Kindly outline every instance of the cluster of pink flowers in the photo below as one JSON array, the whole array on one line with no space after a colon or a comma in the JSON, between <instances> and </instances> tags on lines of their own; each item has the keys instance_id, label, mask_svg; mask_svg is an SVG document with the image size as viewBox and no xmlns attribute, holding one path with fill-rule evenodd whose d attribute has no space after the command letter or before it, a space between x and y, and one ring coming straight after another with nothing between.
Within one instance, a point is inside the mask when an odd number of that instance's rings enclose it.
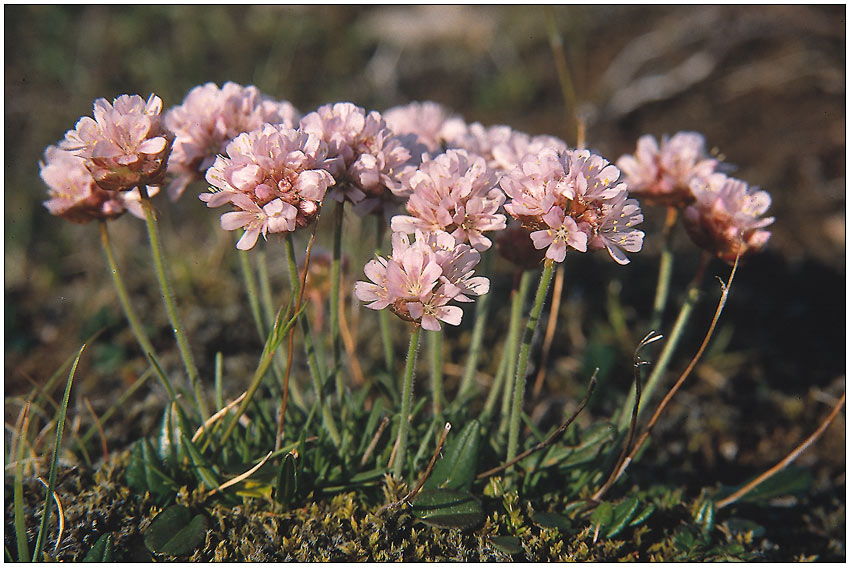
<instances>
[{"instance_id":1,"label":"cluster of pink flowers","mask_svg":"<svg viewBox=\"0 0 850 567\"><path fill-rule=\"evenodd\" d=\"M85 165L85 160L71 152L63 150L55 146L49 146L45 152L45 161L40 164L40 175L48 187L49 199L43 203L50 213L76 223L84 224L92 220L106 220L115 218L127 211L139 217L143 217L138 189L120 192L103 190L99 187ZM148 188L153 195L159 188Z\"/></svg>"},{"instance_id":2,"label":"cluster of pink flowers","mask_svg":"<svg viewBox=\"0 0 850 567\"><path fill-rule=\"evenodd\" d=\"M329 162L330 170L337 182L335 188L328 195L338 201L346 199L355 204L354 211L361 215L376 212L382 212L384 203L394 201L392 192L398 190L402 173L411 158L409 151L387 126L380 113L373 111L367 114L364 109L347 102L321 106L317 111L305 115L300 121L300 129L326 142L328 147L328 157L335 161Z\"/></svg>"},{"instance_id":3,"label":"cluster of pink flowers","mask_svg":"<svg viewBox=\"0 0 850 567\"><path fill-rule=\"evenodd\" d=\"M161 117L162 101L153 94L146 101L137 95L120 95L111 105L105 98L95 100L93 111L94 118L84 117L78 121L74 130L69 130L59 147L84 159L84 164L91 174L98 186L107 191L129 191L141 185L162 185L174 136L164 128Z\"/></svg>"},{"instance_id":4,"label":"cluster of pink flowers","mask_svg":"<svg viewBox=\"0 0 850 567\"><path fill-rule=\"evenodd\" d=\"M296 108L287 101L277 101L264 95L254 86L245 87L228 81L220 88L214 83L208 83L191 89L182 104L171 109L165 115L165 126L176 135L168 167L169 174L175 175L168 188L169 197L176 201L190 182L203 178L205 172L214 162L217 155L225 152L227 144L240 134L259 129L265 124L281 124L295 128L300 117Z\"/></svg>"},{"instance_id":5,"label":"cluster of pink flowers","mask_svg":"<svg viewBox=\"0 0 850 567\"><path fill-rule=\"evenodd\" d=\"M224 230L246 229L237 245L238 249L247 250L254 246L260 234L290 232L307 225L316 218L328 187L334 184L334 179L328 171L327 145L316 136L281 125L266 124L260 129L240 135L226 147L227 157L219 155L205 176L215 192L199 195L210 208L230 204L238 210L222 214L221 225Z\"/></svg>"},{"instance_id":6,"label":"cluster of pink flowers","mask_svg":"<svg viewBox=\"0 0 850 567\"><path fill-rule=\"evenodd\" d=\"M622 171L628 183L630 192L635 196L645 198L647 202L682 207L692 202L694 197L690 189L691 182L703 180L714 172L718 162L706 154L704 136L694 132L680 132L669 138L663 136L660 146L652 135L644 135L638 141L635 155L622 155L616 163Z\"/></svg>"},{"instance_id":7,"label":"cluster of pink flowers","mask_svg":"<svg viewBox=\"0 0 850 567\"><path fill-rule=\"evenodd\" d=\"M705 249L713 252L721 259L731 264L739 254L742 257L761 250L766 244L772 234L763 228L775 222L773 217L761 218L770 206L772 197L765 191L748 187L747 183L718 173L693 183L691 188L695 197L695 202L684 210L683 225L694 242Z\"/></svg>"},{"instance_id":8,"label":"cluster of pink flowers","mask_svg":"<svg viewBox=\"0 0 850 567\"><path fill-rule=\"evenodd\" d=\"M397 215L392 218L391 225L393 231L412 233L417 230L435 232L443 231L451 233L458 243L469 242L474 248L482 252L491 246L491 241L482 234L486 231L504 230L506 223L505 215L497 213L506 197L497 186L496 172L488 168L483 158L476 155L471 155L464 150L449 150L433 159L426 159L415 172L404 179L405 188L410 194L406 207L411 216Z\"/></svg>"},{"instance_id":9,"label":"cluster of pink flowers","mask_svg":"<svg viewBox=\"0 0 850 567\"><path fill-rule=\"evenodd\" d=\"M612 258L621 265L629 262L625 252L637 252L641 249L644 233L633 227L643 221L643 215L636 200L629 199L626 184L617 181L620 176L619 170L602 157L585 150L559 151L553 148L544 148L539 153L525 155L521 160L519 166L501 179L501 186L511 199L504 209L532 232L531 237L537 249L547 249L546 257L557 262L563 262L568 248L583 252L589 249L607 249Z\"/></svg>"},{"instance_id":10,"label":"cluster of pink flowers","mask_svg":"<svg viewBox=\"0 0 850 567\"><path fill-rule=\"evenodd\" d=\"M384 117L390 129L400 136L413 136L412 142L407 145L411 148L417 148L410 151L417 160L425 152L435 155L442 152L450 140L456 139L466 131L467 126L461 117L451 113L446 107L434 102L426 101L424 102L413 102L406 105L391 108L384 113Z\"/></svg>"},{"instance_id":11,"label":"cluster of pink flowers","mask_svg":"<svg viewBox=\"0 0 850 567\"><path fill-rule=\"evenodd\" d=\"M482 276L474 276L474 268L480 260L480 253L466 244L458 244L452 236L444 232L428 233L417 231L412 242L407 234L396 232L392 238L392 254L390 258L377 257L366 264L364 271L370 282L356 281L354 293L357 298L368 303L366 307L377 310L387 308L403 319L421 324L425 330L441 331L440 321L453 325L459 325L462 318L462 309L455 305L449 305L449 301L472 302L471 296L479 296L489 292L489 280Z\"/></svg>"}]
</instances>

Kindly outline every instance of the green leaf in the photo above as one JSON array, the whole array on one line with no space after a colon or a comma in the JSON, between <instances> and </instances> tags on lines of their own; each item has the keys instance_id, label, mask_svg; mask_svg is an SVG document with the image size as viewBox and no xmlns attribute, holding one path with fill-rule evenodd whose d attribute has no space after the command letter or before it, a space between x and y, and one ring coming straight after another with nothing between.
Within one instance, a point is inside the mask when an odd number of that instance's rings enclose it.
<instances>
[{"instance_id":1,"label":"green leaf","mask_svg":"<svg viewBox=\"0 0 850 567\"><path fill-rule=\"evenodd\" d=\"M601 502L592 513L590 517L591 522L594 532L600 532L612 522L614 514L614 510L612 505L607 501L605 502Z\"/></svg>"},{"instance_id":2,"label":"green leaf","mask_svg":"<svg viewBox=\"0 0 850 567\"><path fill-rule=\"evenodd\" d=\"M623 501L614 509L612 517L606 537L609 538L613 537L620 533L634 516L639 506L640 502L637 497L634 496Z\"/></svg>"},{"instance_id":3,"label":"green leaf","mask_svg":"<svg viewBox=\"0 0 850 567\"><path fill-rule=\"evenodd\" d=\"M468 529L478 525L484 520L484 514L480 503L471 493L464 491L441 489L429 489L421 491L414 500L412 510L413 514L422 521L430 525L447 528Z\"/></svg>"},{"instance_id":4,"label":"green leaf","mask_svg":"<svg viewBox=\"0 0 850 567\"><path fill-rule=\"evenodd\" d=\"M494 547L503 552L510 555L515 555L523 552L523 547L519 538L511 536L497 536L489 538Z\"/></svg>"},{"instance_id":5,"label":"green leaf","mask_svg":"<svg viewBox=\"0 0 850 567\"><path fill-rule=\"evenodd\" d=\"M184 556L193 553L205 540L207 528L207 519L202 515L197 515L193 517L190 510L184 506L174 505L166 509L154 518L144 536L144 541L147 548L154 553L175 556Z\"/></svg>"},{"instance_id":6,"label":"green leaf","mask_svg":"<svg viewBox=\"0 0 850 567\"><path fill-rule=\"evenodd\" d=\"M634 517L631 522L628 523L629 527L634 527L639 526L645 522L652 514L656 510L655 505L650 504Z\"/></svg>"},{"instance_id":7,"label":"green leaf","mask_svg":"<svg viewBox=\"0 0 850 567\"><path fill-rule=\"evenodd\" d=\"M478 421L474 420L467 424L457 437L448 443L443 453L443 458L438 461L423 488L430 489L442 488L452 490L469 490L475 477L480 437L479 433L480 425Z\"/></svg>"},{"instance_id":8,"label":"green leaf","mask_svg":"<svg viewBox=\"0 0 850 567\"><path fill-rule=\"evenodd\" d=\"M98 562L109 563L113 562L113 552L114 550L113 535L110 531L101 535L82 560L84 562Z\"/></svg>"},{"instance_id":9,"label":"green leaf","mask_svg":"<svg viewBox=\"0 0 850 567\"><path fill-rule=\"evenodd\" d=\"M604 444L615 437L616 429L612 424L604 423L591 426L582 432L580 442L574 446L553 446L543 463L544 467L558 465L562 470L589 462L595 459Z\"/></svg>"},{"instance_id":10,"label":"green leaf","mask_svg":"<svg viewBox=\"0 0 850 567\"><path fill-rule=\"evenodd\" d=\"M136 442L132 451L126 474L127 485L142 495L147 491L157 497L167 497L174 493L178 488L175 482L160 470L158 457L147 438L142 438Z\"/></svg>"},{"instance_id":11,"label":"green leaf","mask_svg":"<svg viewBox=\"0 0 850 567\"><path fill-rule=\"evenodd\" d=\"M286 507L290 506L297 492L297 474L294 456L290 453L285 455L281 464L277 480L274 496L276 501Z\"/></svg>"},{"instance_id":12,"label":"green leaf","mask_svg":"<svg viewBox=\"0 0 850 567\"><path fill-rule=\"evenodd\" d=\"M183 445L189 456L193 464L193 469L197 476L209 489L216 489L220 484L218 477L201 453L197 449L191 439L184 435L182 437Z\"/></svg>"},{"instance_id":13,"label":"green leaf","mask_svg":"<svg viewBox=\"0 0 850 567\"><path fill-rule=\"evenodd\" d=\"M694 519L695 523L699 525L704 533L708 534L713 530L715 523L715 503L710 499L704 499L698 508Z\"/></svg>"},{"instance_id":14,"label":"green leaf","mask_svg":"<svg viewBox=\"0 0 850 567\"><path fill-rule=\"evenodd\" d=\"M535 512L533 518L533 522L538 525L545 528L556 528L563 534L569 534L572 530L572 523L570 519L560 514L543 512Z\"/></svg>"},{"instance_id":15,"label":"green leaf","mask_svg":"<svg viewBox=\"0 0 850 567\"><path fill-rule=\"evenodd\" d=\"M812 484L811 471L805 468L797 467L789 467L769 478L739 500L741 502L764 502L770 499L791 494L798 494L807 492ZM729 495L740 487L735 487L727 491Z\"/></svg>"}]
</instances>

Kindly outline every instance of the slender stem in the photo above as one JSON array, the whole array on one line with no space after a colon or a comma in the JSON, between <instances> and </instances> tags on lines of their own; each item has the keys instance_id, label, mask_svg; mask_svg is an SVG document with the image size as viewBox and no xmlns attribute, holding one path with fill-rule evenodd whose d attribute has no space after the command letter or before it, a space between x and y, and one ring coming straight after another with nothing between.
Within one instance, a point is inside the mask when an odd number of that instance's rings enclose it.
<instances>
[{"instance_id":1,"label":"slender stem","mask_svg":"<svg viewBox=\"0 0 850 567\"><path fill-rule=\"evenodd\" d=\"M272 295L270 278L268 269L267 252L263 246L257 251L257 255L260 289L260 299L262 303L265 320L264 328L269 329L273 324L275 317L275 309Z\"/></svg>"},{"instance_id":2,"label":"slender stem","mask_svg":"<svg viewBox=\"0 0 850 567\"><path fill-rule=\"evenodd\" d=\"M390 326L390 318L387 309L383 309L378 311L380 329L384 353L385 364L387 372L392 374L395 365L393 348L392 333ZM376 254L380 256L382 246L383 236L386 226L382 216L376 215Z\"/></svg>"},{"instance_id":3,"label":"slender stem","mask_svg":"<svg viewBox=\"0 0 850 567\"><path fill-rule=\"evenodd\" d=\"M100 228L101 242L108 261L111 276L122 307L132 330L140 346L145 354L150 353L155 354L155 351L141 325L133 307L119 271L115 258L108 231L106 221L100 220Z\"/></svg>"},{"instance_id":4,"label":"slender stem","mask_svg":"<svg viewBox=\"0 0 850 567\"><path fill-rule=\"evenodd\" d=\"M532 399L537 399L541 393L547 370L549 356L557 324L564 284L564 265L560 264L556 270L549 316L543 342L541 353L541 359L533 390Z\"/></svg>"},{"instance_id":5,"label":"slender stem","mask_svg":"<svg viewBox=\"0 0 850 567\"><path fill-rule=\"evenodd\" d=\"M433 398L433 414L439 421L442 413L443 401L444 396L443 391L442 360L442 351L443 347L442 340L442 332L427 332L428 340L428 344L431 357L431 367Z\"/></svg>"},{"instance_id":6,"label":"slender stem","mask_svg":"<svg viewBox=\"0 0 850 567\"><path fill-rule=\"evenodd\" d=\"M318 404L322 411L323 421L335 444L338 445L341 439L329 408L325 402L324 390L322 380L322 374L316 354L307 316L300 316L299 321L304 337L304 344L311 376L313 380L314 388ZM294 245L291 233L288 233L284 242L293 296L300 298L296 304L300 304L302 287L298 272L295 256Z\"/></svg>"},{"instance_id":7,"label":"slender stem","mask_svg":"<svg viewBox=\"0 0 850 567\"><path fill-rule=\"evenodd\" d=\"M250 263L248 251L243 251L239 250L237 254L239 261L240 268L245 284L251 311L260 339L264 341L266 334L266 324L263 317L260 306L260 301L256 278Z\"/></svg>"},{"instance_id":8,"label":"slender stem","mask_svg":"<svg viewBox=\"0 0 850 567\"><path fill-rule=\"evenodd\" d=\"M331 269L330 310L330 323L333 363L332 367L338 403L342 404L345 391L342 372L341 353L340 318L340 284L341 276L342 236L344 205L344 201L336 203L335 210L335 218L333 244L333 255Z\"/></svg>"},{"instance_id":9,"label":"slender stem","mask_svg":"<svg viewBox=\"0 0 850 567\"><path fill-rule=\"evenodd\" d=\"M514 392L515 374L515 363L518 355L522 312L534 275L531 270L522 272L518 290L512 299L511 316L507 341L507 347L504 352L508 360L503 388L502 409L502 420L500 424L500 431L505 432L510 421L512 396Z\"/></svg>"},{"instance_id":10,"label":"slender stem","mask_svg":"<svg viewBox=\"0 0 850 567\"><path fill-rule=\"evenodd\" d=\"M673 266L673 249L672 251L674 230L679 214L678 209L674 207L668 207L663 232L664 242L660 260L657 286L652 315L650 322L650 330L659 331L668 296Z\"/></svg>"},{"instance_id":11,"label":"slender stem","mask_svg":"<svg viewBox=\"0 0 850 567\"><path fill-rule=\"evenodd\" d=\"M395 456L393 474L401 479L404 465L408 433L408 421L412 403L413 386L415 370L415 365L421 328L417 323L412 330L407 356L403 381L402 402L397 442L398 451Z\"/></svg>"},{"instance_id":12,"label":"slender stem","mask_svg":"<svg viewBox=\"0 0 850 567\"><path fill-rule=\"evenodd\" d=\"M823 434L838 414L845 403L846 399L846 392L841 395L839 401L825 420L818 429L784 458L770 469L766 471L737 491L716 503L716 509L721 509L737 501L768 479L785 468L790 464Z\"/></svg>"},{"instance_id":13,"label":"slender stem","mask_svg":"<svg viewBox=\"0 0 850 567\"><path fill-rule=\"evenodd\" d=\"M498 368L486 400L484 408L481 415L481 421L484 422L488 421L494 410L500 393L504 384L506 374L508 374L509 360L506 353L507 345L504 346ZM507 421L503 418L502 422Z\"/></svg>"},{"instance_id":14,"label":"slender stem","mask_svg":"<svg viewBox=\"0 0 850 567\"><path fill-rule=\"evenodd\" d=\"M509 461L515 457L517 453L519 433L525 386L527 366L530 354L532 338L537 327L554 270L554 262L548 259L545 263L533 304L523 336L514 384L514 395L510 418L507 459Z\"/></svg>"},{"instance_id":15,"label":"slender stem","mask_svg":"<svg viewBox=\"0 0 850 567\"><path fill-rule=\"evenodd\" d=\"M203 422L209 417L209 411L201 390L196 366L177 310L173 293L166 272L166 267L154 211L146 186L142 184L138 187L141 198L141 204L144 211L152 254L161 294L178 346L194 395Z\"/></svg>"},{"instance_id":16,"label":"slender stem","mask_svg":"<svg viewBox=\"0 0 850 567\"><path fill-rule=\"evenodd\" d=\"M654 391L657 387L668 366L671 359L677 348L700 294L700 285L705 264L706 256L703 256L698 272L688 289L686 298L680 310L676 320L657 361L654 364L646 383L642 397L648 403ZM634 406L635 385L632 385L631 390L619 418L618 430L621 434L628 428ZM637 413L638 418L645 405L638 407Z\"/></svg>"},{"instance_id":17,"label":"slender stem","mask_svg":"<svg viewBox=\"0 0 850 567\"><path fill-rule=\"evenodd\" d=\"M489 312L489 300L490 294L487 293L477 299L476 305L475 320L467 359L464 372L461 381L456 398L457 401L462 401L469 393L473 385L473 382L476 371ZM491 255L487 254L484 259L484 267L483 272L488 274Z\"/></svg>"}]
</instances>

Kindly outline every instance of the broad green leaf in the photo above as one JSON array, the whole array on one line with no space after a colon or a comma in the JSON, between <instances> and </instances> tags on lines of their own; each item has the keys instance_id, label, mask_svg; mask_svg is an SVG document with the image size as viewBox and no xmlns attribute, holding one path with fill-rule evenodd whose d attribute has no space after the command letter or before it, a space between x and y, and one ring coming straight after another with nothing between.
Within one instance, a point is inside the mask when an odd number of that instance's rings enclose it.
<instances>
[{"instance_id":1,"label":"broad green leaf","mask_svg":"<svg viewBox=\"0 0 850 567\"><path fill-rule=\"evenodd\" d=\"M638 498L633 496L623 501L614 508L613 514L606 535L607 539L613 537L620 533L634 516L640 504Z\"/></svg>"},{"instance_id":2,"label":"broad green leaf","mask_svg":"<svg viewBox=\"0 0 850 567\"><path fill-rule=\"evenodd\" d=\"M147 438L142 438L136 442L132 451L126 474L127 485L141 494L147 491L157 497L167 497L177 490L177 484L160 469L160 463L157 455Z\"/></svg>"},{"instance_id":3,"label":"broad green leaf","mask_svg":"<svg viewBox=\"0 0 850 567\"><path fill-rule=\"evenodd\" d=\"M463 529L473 528L481 523L484 519L484 514L480 503L471 493L464 491L441 489L430 489L421 491L414 500L412 510L414 515L425 523L439 527Z\"/></svg>"},{"instance_id":4,"label":"broad green leaf","mask_svg":"<svg viewBox=\"0 0 850 567\"><path fill-rule=\"evenodd\" d=\"M191 439L184 435L182 435L183 445L191 460L193 465L193 469L199 479L210 489L214 489L218 487L220 483L216 474L202 455L195 446Z\"/></svg>"},{"instance_id":5,"label":"broad green leaf","mask_svg":"<svg viewBox=\"0 0 850 567\"><path fill-rule=\"evenodd\" d=\"M274 493L274 497L277 502L287 507L291 505L297 491L297 474L294 456L290 453L285 455L281 464Z\"/></svg>"},{"instance_id":6,"label":"broad green leaf","mask_svg":"<svg viewBox=\"0 0 850 567\"><path fill-rule=\"evenodd\" d=\"M204 541L206 536L207 524L206 518L200 514L193 517L191 511L184 506L174 505L166 509L154 518L144 536L144 541L147 548L154 553L173 556L184 556L193 553Z\"/></svg>"},{"instance_id":7,"label":"broad green leaf","mask_svg":"<svg viewBox=\"0 0 850 567\"><path fill-rule=\"evenodd\" d=\"M650 504L635 516L633 520L627 524L631 527L639 526L645 522L652 514L655 510L655 505Z\"/></svg>"},{"instance_id":8,"label":"broad green leaf","mask_svg":"<svg viewBox=\"0 0 850 567\"><path fill-rule=\"evenodd\" d=\"M614 507L609 502L605 501L600 503L595 509L590 516L591 524L594 530L600 532L612 523L614 512Z\"/></svg>"},{"instance_id":9,"label":"broad green leaf","mask_svg":"<svg viewBox=\"0 0 850 567\"><path fill-rule=\"evenodd\" d=\"M511 555L515 555L523 552L522 542L519 538L511 536L496 536L489 538L494 547L507 554Z\"/></svg>"},{"instance_id":10,"label":"broad green leaf","mask_svg":"<svg viewBox=\"0 0 850 567\"><path fill-rule=\"evenodd\" d=\"M542 527L547 528L557 528L561 533L566 534L572 532L572 523L570 519L560 514L544 512L535 512L533 518L533 522Z\"/></svg>"},{"instance_id":11,"label":"broad green leaf","mask_svg":"<svg viewBox=\"0 0 850 567\"><path fill-rule=\"evenodd\" d=\"M480 425L478 421L474 420L462 429L458 436L449 442L443 452L443 458L437 462L431 474L424 485L425 489L433 489L442 488L452 490L469 490L475 477L480 437L479 433Z\"/></svg>"},{"instance_id":12,"label":"broad green leaf","mask_svg":"<svg viewBox=\"0 0 850 567\"><path fill-rule=\"evenodd\" d=\"M579 443L573 446L567 446L555 445L547 454L542 466L547 467L557 465L562 469L573 467L594 460L601 449L603 444L612 440L616 433L616 429L612 424L604 423L594 425L581 432Z\"/></svg>"},{"instance_id":13,"label":"broad green leaf","mask_svg":"<svg viewBox=\"0 0 850 567\"><path fill-rule=\"evenodd\" d=\"M799 467L790 467L779 472L766 480L740 499L741 502L763 502L770 499L791 494L805 493L810 489L812 482L811 472L807 469ZM727 490L725 496L735 491L740 487L734 487ZM718 499L724 497L718 494Z\"/></svg>"},{"instance_id":14,"label":"broad green leaf","mask_svg":"<svg viewBox=\"0 0 850 567\"><path fill-rule=\"evenodd\" d=\"M101 535L84 557L82 562L96 562L109 563L113 562L113 552L114 550L113 535L110 531Z\"/></svg>"}]
</instances>

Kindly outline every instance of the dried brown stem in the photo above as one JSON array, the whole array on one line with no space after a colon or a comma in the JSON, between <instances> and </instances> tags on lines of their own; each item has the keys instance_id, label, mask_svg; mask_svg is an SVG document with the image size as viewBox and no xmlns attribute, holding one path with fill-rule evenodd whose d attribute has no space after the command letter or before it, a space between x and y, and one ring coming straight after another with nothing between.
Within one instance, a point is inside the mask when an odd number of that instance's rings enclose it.
<instances>
[{"instance_id":1,"label":"dried brown stem","mask_svg":"<svg viewBox=\"0 0 850 567\"><path fill-rule=\"evenodd\" d=\"M100 437L101 443L101 447L105 463L109 461L109 453L105 433L100 419L97 415L90 401L87 397L84 397L84 402L88 410L94 419L96 427Z\"/></svg>"},{"instance_id":2,"label":"dried brown stem","mask_svg":"<svg viewBox=\"0 0 850 567\"><path fill-rule=\"evenodd\" d=\"M533 447L521 453L505 463L477 475L475 479L482 479L493 475L512 466L532 454L554 443L567 429L583 410L590 398L596 386L597 375L599 370L597 367L591 377L586 394L579 406L571 416L554 432L546 439Z\"/></svg>"},{"instance_id":3,"label":"dried brown stem","mask_svg":"<svg viewBox=\"0 0 850 567\"><path fill-rule=\"evenodd\" d=\"M819 439L836 417L845 403L846 392L844 392L836 405L828 416L815 432L811 435L783 459L771 468L743 487L715 504L716 509L721 509L735 502L750 492L758 486L788 466L801 454L810 446Z\"/></svg>"}]
</instances>

